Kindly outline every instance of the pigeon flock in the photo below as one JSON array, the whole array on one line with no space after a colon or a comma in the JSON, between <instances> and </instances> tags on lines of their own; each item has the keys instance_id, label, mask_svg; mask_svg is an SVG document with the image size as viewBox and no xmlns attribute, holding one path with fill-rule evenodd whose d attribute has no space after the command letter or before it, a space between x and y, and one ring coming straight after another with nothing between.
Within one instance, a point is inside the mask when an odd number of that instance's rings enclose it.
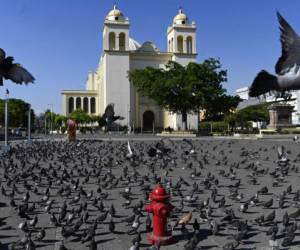
<instances>
[{"instance_id":1,"label":"pigeon flock","mask_svg":"<svg viewBox=\"0 0 300 250\"><path fill-rule=\"evenodd\" d=\"M70 249L136 250L141 249L222 249L226 250L259 249L300 249L300 187L299 183L300 145L295 141L202 139L196 140L183 139L179 140L162 139L145 141L119 141L83 140L71 142L63 141L36 141L30 144L20 143L13 145L11 150L0 157L0 183L1 187L0 202L0 249L53 249L57 250ZM170 202L174 207L168 222L168 229L172 230L173 238L172 244L167 246L151 245L146 241L147 234L152 231L152 216L144 212L144 206L150 203L149 195L157 183L163 185L170 195Z\"/></svg>"}]
</instances>

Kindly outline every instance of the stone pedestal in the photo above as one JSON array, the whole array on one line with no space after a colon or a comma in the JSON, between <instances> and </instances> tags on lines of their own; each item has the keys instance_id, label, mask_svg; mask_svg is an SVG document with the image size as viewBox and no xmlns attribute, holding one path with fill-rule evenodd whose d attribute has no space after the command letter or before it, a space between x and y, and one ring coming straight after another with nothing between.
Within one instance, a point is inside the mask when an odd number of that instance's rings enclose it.
<instances>
[{"instance_id":1,"label":"stone pedestal","mask_svg":"<svg viewBox=\"0 0 300 250\"><path fill-rule=\"evenodd\" d=\"M281 130L283 128L293 127L292 122L292 113L294 108L295 107L288 104L284 104L276 103L277 104L272 104L269 108L270 122L268 126L268 130L269 129Z\"/></svg>"}]
</instances>

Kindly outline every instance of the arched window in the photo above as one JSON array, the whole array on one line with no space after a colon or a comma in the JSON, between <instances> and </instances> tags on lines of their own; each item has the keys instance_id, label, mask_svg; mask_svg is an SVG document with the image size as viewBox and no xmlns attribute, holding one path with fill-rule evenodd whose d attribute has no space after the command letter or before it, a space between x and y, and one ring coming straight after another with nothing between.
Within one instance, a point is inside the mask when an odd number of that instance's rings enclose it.
<instances>
[{"instance_id":1,"label":"arched window","mask_svg":"<svg viewBox=\"0 0 300 250\"><path fill-rule=\"evenodd\" d=\"M81 109L81 97L77 97L76 100L76 109Z\"/></svg>"},{"instance_id":2,"label":"arched window","mask_svg":"<svg viewBox=\"0 0 300 250\"><path fill-rule=\"evenodd\" d=\"M74 110L74 98L72 97L71 96L68 100L68 113L72 113Z\"/></svg>"},{"instance_id":3,"label":"arched window","mask_svg":"<svg viewBox=\"0 0 300 250\"><path fill-rule=\"evenodd\" d=\"M119 36L119 50L121 51L125 51L125 34L124 33L120 33Z\"/></svg>"},{"instance_id":4,"label":"arched window","mask_svg":"<svg viewBox=\"0 0 300 250\"><path fill-rule=\"evenodd\" d=\"M177 52L183 53L183 37L182 36L178 36L177 39Z\"/></svg>"},{"instance_id":5,"label":"arched window","mask_svg":"<svg viewBox=\"0 0 300 250\"><path fill-rule=\"evenodd\" d=\"M83 102L83 111L87 113L89 112L89 110L88 105L89 107L88 97L84 97Z\"/></svg>"},{"instance_id":6,"label":"arched window","mask_svg":"<svg viewBox=\"0 0 300 250\"><path fill-rule=\"evenodd\" d=\"M116 42L114 41L116 41L116 37L114 32L110 32L109 35L109 50L115 50L116 46Z\"/></svg>"},{"instance_id":7,"label":"arched window","mask_svg":"<svg viewBox=\"0 0 300 250\"><path fill-rule=\"evenodd\" d=\"M193 44L192 37L190 36L188 36L186 42L187 52L188 54L192 54L193 52Z\"/></svg>"},{"instance_id":8,"label":"arched window","mask_svg":"<svg viewBox=\"0 0 300 250\"><path fill-rule=\"evenodd\" d=\"M93 96L90 100L91 104L91 112L92 114L96 113L96 101L94 97Z\"/></svg>"}]
</instances>

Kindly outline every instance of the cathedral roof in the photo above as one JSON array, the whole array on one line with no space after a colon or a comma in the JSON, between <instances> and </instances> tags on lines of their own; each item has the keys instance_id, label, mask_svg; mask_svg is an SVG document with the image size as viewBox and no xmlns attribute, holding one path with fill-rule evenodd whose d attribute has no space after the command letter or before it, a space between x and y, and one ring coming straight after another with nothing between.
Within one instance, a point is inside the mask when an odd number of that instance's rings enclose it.
<instances>
[{"instance_id":1,"label":"cathedral roof","mask_svg":"<svg viewBox=\"0 0 300 250\"><path fill-rule=\"evenodd\" d=\"M125 18L122 12L118 9L117 5L114 5L113 9L110 11L106 17L106 20L113 21L124 21L125 19Z\"/></svg>"},{"instance_id":2,"label":"cathedral roof","mask_svg":"<svg viewBox=\"0 0 300 250\"><path fill-rule=\"evenodd\" d=\"M138 42L131 38L129 38L129 50L134 51L140 48L141 46Z\"/></svg>"},{"instance_id":3,"label":"cathedral roof","mask_svg":"<svg viewBox=\"0 0 300 250\"><path fill-rule=\"evenodd\" d=\"M180 7L179 12L174 18L173 21L174 24L188 24L188 17L184 14L182 9Z\"/></svg>"},{"instance_id":4,"label":"cathedral roof","mask_svg":"<svg viewBox=\"0 0 300 250\"><path fill-rule=\"evenodd\" d=\"M145 42L144 42L141 47L137 49L137 52L152 53L158 53L160 52L158 48L157 48L155 44L149 41Z\"/></svg>"}]
</instances>

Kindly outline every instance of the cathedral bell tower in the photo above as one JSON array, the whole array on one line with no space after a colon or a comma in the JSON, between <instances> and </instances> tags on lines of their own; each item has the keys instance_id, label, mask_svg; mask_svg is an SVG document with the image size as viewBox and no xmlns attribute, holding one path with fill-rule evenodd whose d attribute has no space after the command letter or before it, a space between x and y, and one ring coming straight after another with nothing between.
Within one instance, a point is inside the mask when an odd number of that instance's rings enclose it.
<instances>
[{"instance_id":1,"label":"cathedral bell tower","mask_svg":"<svg viewBox=\"0 0 300 250\"><path fill-rule=\"evenodd\" d=\"M168 52L173 53L173 60L183 65L187 65L190 62L196 61L197 54L196 45L196 26L195 22L190 23L188 18L180 7L178 14L174 17L172 25L168 27L167 33L168 45Z\"/></svg>"},{"instance_id":2,"label":"cathedral bell tower","mask_svg":"<svg viewBox=\"0 0 300 250\"><path fill-rule=\"evenodd\" d=\"M130 24L128 18L127 19L115 4L113 8L107 15L104 23L103 30L103 87L100 91L100 96L104 96L101 105L103 112L108 104L114 104L115 115L123 117L124 119L116 121L122 125L130 125L130 89L131 87L127 76L130 68L129 59L129 28Z\"/></svg>"},{"instance_id":3,"label":"cathedral bell tower","mask_svg":"<svg viewBox=\"0 0 300 250\"><path fill-rule=\"evenodd\" d=\"M113 9L110 11L106 17L104 24L103 31L103 50L106 51L128 51L129 49L129 22L128 18L125 18L122 12L118 9L116 5L114 5Z\"/></svg>"}]
</instances>

